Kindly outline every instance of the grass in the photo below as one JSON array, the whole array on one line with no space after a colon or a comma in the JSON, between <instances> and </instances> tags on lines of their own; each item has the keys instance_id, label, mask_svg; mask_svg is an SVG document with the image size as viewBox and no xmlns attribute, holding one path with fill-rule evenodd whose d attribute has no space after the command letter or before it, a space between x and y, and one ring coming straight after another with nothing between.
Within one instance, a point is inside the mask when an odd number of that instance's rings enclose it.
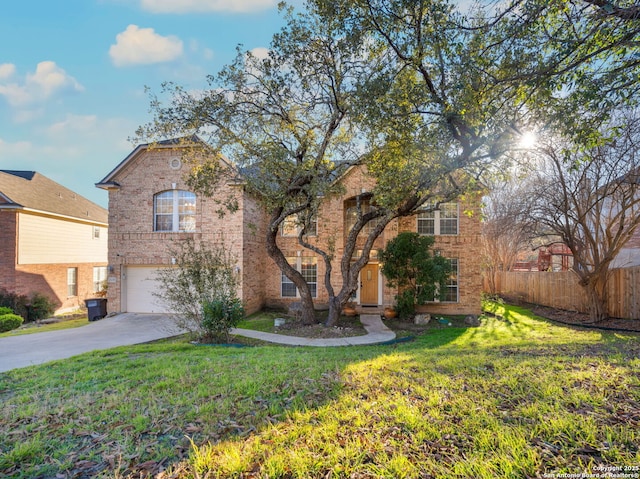
<instances>
[{"instance_id":1,"label":"grass","mask_svg":"<svg viewBox=\"0 0 640 479\"><path fill-rule=\"evenodd\" d=\"M144 477L166 469L161 478L245 477L468 478L521 478L563 474L594 474L606 466L625 468L635 474L640 463L640 343L638 334L593 331L554 325L520 308L488 304L499 316L484 318L480 328L438 327L428 330L412 341L394 345L316 349L264 346L245 348L198 347L176 341L116 349L0 374L0 476L12 478L53 477Z\"/></svg>"},{"instance_id":2,"label":"grass","mask_svg":"<svg viewBox=\"0 0 640 479\"><path fill-rule=\"evenodd\" d=\"M14 330L2 333L0 333L0 338L51 331L74 328L84 326L89 324L88 318L86 317L73 317L69 319L63 318L56 322L47 323L37 322L32 322L26 323Z\"/></svg>"},{"instance_id":3,"label":"grass","mask_svg":"<svg viewBox=\"0 0 640 479\"><path fill-rule=\"evenodd\" d=\"M293 322L295 326L302 326L301 322L293 320L281 311L260 311L242 320L237 327L242 329L246 329L272 333L289 334L295 334L299 330L295 327L291 328ZM366 334L366 330L362 326L358 317L348 317L343 315L338 318L337 326L351 328L362 334ZM328 315L328 311L316 311L316 318L319 323L324 323ZM289 327L281 328L275 327L274 322L275 318L285 318Z\"/></svg>"}]
</instances>

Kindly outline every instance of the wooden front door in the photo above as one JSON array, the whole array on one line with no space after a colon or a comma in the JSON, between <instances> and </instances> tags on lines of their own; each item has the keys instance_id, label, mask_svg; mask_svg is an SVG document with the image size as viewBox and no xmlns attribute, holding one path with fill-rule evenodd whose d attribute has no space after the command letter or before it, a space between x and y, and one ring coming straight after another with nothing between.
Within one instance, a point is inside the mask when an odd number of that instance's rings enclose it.
<instances>
[{"instance_id":1,"label":"wooden front door","mask_svg":"<svg viewBox=\"0 0 640 479\"><path fill-rule=\"evenodd\" d=\"M360 283L360 304L365 305L378 305L378 264L367 264L362 269L360 273L361 282Z\"/></svg>"}]
</instances>

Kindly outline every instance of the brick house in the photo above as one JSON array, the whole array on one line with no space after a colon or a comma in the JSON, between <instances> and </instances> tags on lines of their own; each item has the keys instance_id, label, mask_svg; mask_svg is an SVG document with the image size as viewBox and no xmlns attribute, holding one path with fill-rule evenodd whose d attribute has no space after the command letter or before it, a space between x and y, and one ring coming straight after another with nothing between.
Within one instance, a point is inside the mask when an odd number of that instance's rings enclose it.
<instances>
[{"instance_id":1,"label":"brick house","mask_svg":"<svg viewBox=\"0 0 640 479\"><path fill-rule=\"evenodd\" d=\"M160 312L165 310L153 293L160 287L154 278L157 268L170 266L172 261L168 249L171 242L189 237L210 242L224 242L237 259L236 271L240 276L239 296L249 314L266 306L273 307L284 306L298 299L296 288L267 255L264 244L266 232L266 216L257 202L246 193L240 182L231 182L217 189L216 196L222 197L235 192L238 209L221 218L217 213L219 206L214 199L200 196L190 191L183 180L188 168L182 162L181 146L175 141L166 141L152 146L140 145L95 186L109 191L109 270L108 307L111 312ZM395 291L386 286L376 254L398 231L415 231L436 236L436 248L452 261L455 272L448 287L446 301L430 303L420 309L434 313L479 314L482 285L480 265L480 231L479 202L445 204L437 211L394 220L376 241L370 262L361 270L361 285L353 300L360 306L380 307L394 303ZM341 257L346 231L354 211L355 195L372 188L372 180L362 168L351 168L339 180L344 186L342 196L326 198L318 213L315 234L310 234L310 241L325 245L330 240L335 248L336 262ZM319 305L326 303L329 297L322 286L324 268L322 260L297 244L295 222L285 222L278 239L280 247L291 264L301 271L315 292L315 302ZM338 263L334 268L334 287L340 288L340 272Z\"/></svg>"},{"instance_id":2,"label":"brick house","mask_svg":"<svg viewBox=\"0 0 640 479\"><path fill-rule=\"evenodd\" d=\"M84 306L84 299L93 296L103 288L106 280L107 264L108 213L105 209L38 173L31 171L0 170L0 288L29 297L35 293L45 294L56 304L56 312L64 312Z\"/></svg>"}]
</instances>

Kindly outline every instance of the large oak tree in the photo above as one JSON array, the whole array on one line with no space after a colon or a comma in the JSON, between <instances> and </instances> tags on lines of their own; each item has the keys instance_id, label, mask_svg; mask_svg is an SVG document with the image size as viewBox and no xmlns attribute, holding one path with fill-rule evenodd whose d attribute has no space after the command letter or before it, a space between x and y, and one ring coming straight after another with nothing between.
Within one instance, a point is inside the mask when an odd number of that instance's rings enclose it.
<instances>
[{"instance_id":1,"label":"large oak tree","mask_svg":"<svg viewBox=\"0 0 640 479\"><path fill-rule=\"evenodd\" d=\"M449 200L463 193L488 171L529 124L542 120L556 125L563 107L597 113L587 117L601 119L602 104L595 100L582 104L576 98L598 99L601 91L595 67L605 54L618 55L606 64L611 77L620 67L632 72L635 60L623 51L627 42L634 39L608 23L599 23L597 12L583 20L578 6L607 11L599 2L516 0L508 6L461 12L448 0L310 0L301 15L288 11L288 26L274 36L268 57L260 58L239 50L235 61L209 80L209 89L194 94L174 85L166 85L170 103L152 102L156 120L141 130L142 136L160 138L198 134L216 150L226 154L237 166L246 188L260 200L270 216L266 241L268 254L299 289L305 320L313 321L313 297L301 274L289 265L276 240L283 221L293 216L300 222L299 244L321 258L325 266L324 286L329 296L329 325L336 321L341 308L357 288L358 271L367 263L374 241L394 218L412 214L427 204ZM306 231L323 197L340 192L334 179L351 166L365 166L377 187L356 197L356 220L347 235L340 263L340 288L332 284L335 251L307 242ZM224 174L214 163L194 168L193 182L209 194ZM591 133L596 130L573 114L565 114L566 124ZM620 82L606 98L628 98L628 84ZM357 236L365 237L361 256L355 257ZM594 29L595 24L605 29L605 41ZM636 29L636 19L621 19ZM567 16L564 3L572 8ZM576 25L569 34L563 29ZM573 81L570 91L563 87Z\"/></svg>"}]
</instances>

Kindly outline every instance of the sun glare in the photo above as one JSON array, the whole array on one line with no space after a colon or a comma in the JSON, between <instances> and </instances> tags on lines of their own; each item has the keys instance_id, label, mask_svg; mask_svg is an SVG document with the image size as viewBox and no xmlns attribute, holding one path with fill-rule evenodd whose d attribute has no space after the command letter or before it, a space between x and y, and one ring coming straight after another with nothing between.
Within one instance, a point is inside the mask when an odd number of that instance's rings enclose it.
<instances>
[{"instance_id":1,"label":"sun glare","mask_svg":"<svg viewBox=\"0 0 640 479\"><path fill-rule=\"evenodd\" d=\"M525 149L529 149L533 148L536 144L536 137L535 133L531 132L526 132L521 135L519 143L520 147Z\"/></svg>"}]
</instances>

